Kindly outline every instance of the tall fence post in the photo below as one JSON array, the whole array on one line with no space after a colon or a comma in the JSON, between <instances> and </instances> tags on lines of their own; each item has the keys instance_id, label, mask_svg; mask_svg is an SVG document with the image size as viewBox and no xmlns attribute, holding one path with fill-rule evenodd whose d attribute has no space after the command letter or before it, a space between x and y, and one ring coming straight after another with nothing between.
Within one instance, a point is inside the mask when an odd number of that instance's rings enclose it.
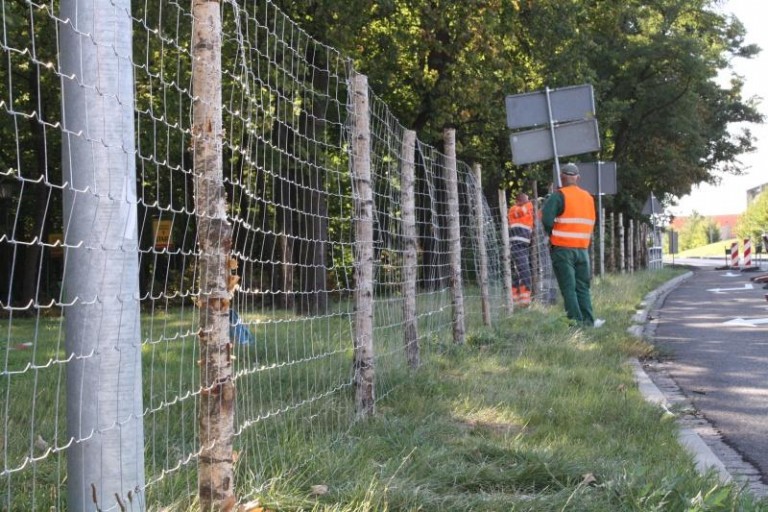
<instances>
[{"instance_id":1,"label":"tall fence post","mask_svg":"<svg viewBox=\"0 0 768 512\"><path fill-rule=\"evenodd\" d=\"M627 253L628 259L627 268L629 273L634 273L634 249L635 251L634 242L634 220L630 218L628 221L628 229L627 240L628 246Z\"/></svg>"},{"instance_id":2,"label":"tall fence post","mask_svg":"<svg viewBox=\"0 0 768 512\"><path fill-rule=\"evenodd\" d=\"M619 270L622 274L625 270L625 234L623 220L623 214L618 212L618 222L619 238L618 242L619 252L618 259L619 257Z\"/></svg>"},{"instance_id":3,"label":"tall fence post","mask_svg":"<svg viewBox=\"0 0 768 512\"><path fill-rule=\"evenodd\" d=\"M600 215L603 220L599 226L599 240L600 246L599 255L600 253L599 262L599 274L601 278L605 276L605 238L606 234L605 217L605 209L601 209Z\"/></svg>"},{"instance_id":4,"label":"tall fence post","mask_svg":"<svg viewBox=\"0 0 768 512\"><path fill-rule=\"evenodd\" d=\"M547 255L543 253L542 247L547 241L540 218L540 207L538 189L538 182L534 179L531 184L533 193L534 223L531 235L531 240L532 252L531 256L532 276L532 299L543 302L550 302L550 287L551 281L546 275L544 267L547 261ZM505 210L504 215L504 225L507 226L507 214ZM511 295L511 282L507 293Z\"/></svg>"},{"instance_id":5,"label":"tall fence post","mask_svg":"<svg viewBox=\"0 0 768 512\"><path fill-rule=\"evenodd\" d=\"M609 267L612 272L616 272L618 268L616 261L616 216L615 212L612 211L610 221L610 232L611 236L610 241L610 265Z\"/></svg>"},{"instance_id":6,"label":"tall fence post","mask_svg":"<svg viewBox=\"0 0 768 512\"><path fill-rule=\"evenodd\" d=\"M514 307L511 293L512 285L511 260L511 253L509 237L509 230L507 216L507 212L508 208L505 191L500 189L498 193L499 206L501 218L500 230L502 245L502 272L503 278L505 306L507 314L510 315L514 313ZM538 268L534 262L533 269ZM534 272L535 276L539 272Z\"/></svg>"},{"instance_id":7,"label":"tall fence post","mask_svg":"<svg viewBox=\"0 0 768 512\"><path fill-rule=\"evenodd\" d=\"M232 294L231 270L235 269L230 261L232 245L231 227L227 219L227 205L223 178L221 48L222 27L219 1L193 0L192 67L192 89L193 93L192 118L194 196L197 225L197 242L200 254L198 258L200 291L197 303L200 310L198 335L200 350L200 398L199 421L200 454L198 460L198 487L201 510L228 510L235 506L233 449L235 392L232 367L232 345L229 335L230 301Z\"/></svg>"},{"instance_id":8,"label":"tall fence post","mask_svg":"<svg viewBox=\"0 0 768 512\"><path fill-rule=\"evenodd\" d=\"M353 192L355 207L355 292L354 373L356 413L358 417L371 417L375 412L375 365L373 339L373 265L374 256L373 235L373 194L371 178L371 143L369 97L367 76L353 72L351 85L352 111L352 158Z\"/></svg>"},{"instance_id":9,"label":"tall fence post","mask_svg":"<svg viewBox=\"0 0 768 512\"><path fill-rule=\"evenodd\" d=\"M63 0L61 4L61 40L60 54L63 110L62 155L63 180L68 186L63 190L65 258L64 282L66 367L67 403L67 463L68 510L115 510L142 501L145 484L139 284L139 264L136 187L132 21L129 0L86 2Z\"/></svg>"},{"instance_id":10,"label":"tall fence post","mask_svg":"<svg viewBox=\"0 0 768 512\"><path fill-rule=\"evenodd\" d=\"M637 246L638 248L637 252L638 256L638 269L649 268L648 261L649 261L648 254L650 248L648 244L648 225L644 223L640 223L638 231L638 242Z\"/></svg>"},{"instance_id":11,"label":"tall fence post","mask_svg":"<svg viewBox=\"0 0 768 512\"><path fill-rule=\"evenodd\" d=\"M461 267L461 252L458 180L455 139L455 129L448 128L443 131L445 158L444 176L447 190L448 210L448 219L449 225L448 236L450 263L450 279L452 296L453 322L453 339L455 344L465 344L465 321Z\"/></svg>"},{"instance_id":12,"label":"tall fence post","mask_svg":"<svg viewBox=\"0 0 768 512\"><path fill-rule=\"evenodd\" d=\"M481 305L483 322L485 326L491 326L491 319L488 276L488 263L486 243L485 240L483 207L484 203L481 182L482 184L482 170L480 164L476 163L473 166L473 172L476 182L474 202L475 200L475 219L478 239L477 241L480 270L479 275L481 295Z\"/></svg>"},{"instance_id":13,"label":"tall fence post","mask_svg":"<svg viewBox=\"0 0 768 512\"><path fill-rule=\"evenodd\" d=\"M410 368L417 368L420 364L420 351L418 343L418 329L416 311L417 266L417 231L415 211L415 147L416 133L411 130L405 130L401 150L402 172L401 190L404 256L403 254L403 298L404 343L407 362Z\"/></svg>"}]
</instances>

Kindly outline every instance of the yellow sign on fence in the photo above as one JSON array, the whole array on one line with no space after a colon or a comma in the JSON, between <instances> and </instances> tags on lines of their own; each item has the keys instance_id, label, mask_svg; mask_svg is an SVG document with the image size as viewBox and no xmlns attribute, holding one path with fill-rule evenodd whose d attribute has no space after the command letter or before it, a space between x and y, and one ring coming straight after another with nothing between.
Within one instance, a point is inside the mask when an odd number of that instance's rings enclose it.
<instances>
[{"instance_id":1,"label":"yellow sign on fence","mask_svg":"<svg viewBox=\"0 0 768 512\"><path fill-rule=\"evenodd\" d=\"M170 250L173 246L172 237L172 220L164 220L154 219L152 223L154 240L154 249L162 249L166 248Z\"/></svg>"},{"instance_id":2,"label":"yellow sign on fence","mask_svg":"<svg viewBox=\"0 0 768 512\"><path fill-rule=\"evenodd\" d=\"M59 258L63 256L64 250L61 244L63 243L63 233L49 233L48 236L48 243L52 246L50 249L50 256L54 258Z\"/></svg>"}]
</instances>

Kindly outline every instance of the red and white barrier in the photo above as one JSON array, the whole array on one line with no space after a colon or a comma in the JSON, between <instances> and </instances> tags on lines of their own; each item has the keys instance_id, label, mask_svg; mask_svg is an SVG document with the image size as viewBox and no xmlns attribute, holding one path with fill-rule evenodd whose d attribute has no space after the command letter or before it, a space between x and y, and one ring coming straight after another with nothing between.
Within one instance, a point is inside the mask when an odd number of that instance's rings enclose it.
<instances>
[{"instance_id":1,"label":"red and white barrier","mask_svg":"<svg viewBox=\"0 0 768 512\"><path fill-rule=\"evenodd\" d=\"M733 242L731 246L731 268L738 269L739 267L739 253L738 242Z\"/></svg>"},{"instance_id":2,"label":"red and white barrier","mask_svg":"<svg viewBox=\"0 0 768 512\"><path fill-rule=\"evenodd\" d=\"M751 266L751 239L743 239L744 247L743 265L745 269L749 269Z\"/></svg>"}]
</instances>

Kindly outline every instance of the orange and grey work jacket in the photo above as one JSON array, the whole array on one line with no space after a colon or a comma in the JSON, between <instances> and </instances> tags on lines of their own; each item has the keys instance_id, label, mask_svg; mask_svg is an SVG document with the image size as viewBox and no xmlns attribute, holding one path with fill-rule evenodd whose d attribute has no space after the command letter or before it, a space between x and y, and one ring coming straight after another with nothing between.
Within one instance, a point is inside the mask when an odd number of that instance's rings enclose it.
<instances>
[{"instance_id":1,"label":"orange and grey work jacket","mask_svg":"<svg viewBox=\"0 0 768 512\"><path fill-rule=\"evenodd\" d=\"M508 219L510 239L511 243L520 242L518 243L530 244L534 220L533 204L529 201L520 205L515 204L508 210Z\"/></svg>"},{"instance_id":2,"label":"orange and grey work jacket","mask_svg":"<svg viewBox=\"0 0 768 512\"><path fill-rule=\"evenodd\" d=\"M563 196L564 204L562 213L555 218L550 237L550 241L553 246L572 248L581 248L585 249L589 247L595 220L595 212L594 199L589 193L574 185L562 187L559 191Z\"/></svg>"}]
</instances>

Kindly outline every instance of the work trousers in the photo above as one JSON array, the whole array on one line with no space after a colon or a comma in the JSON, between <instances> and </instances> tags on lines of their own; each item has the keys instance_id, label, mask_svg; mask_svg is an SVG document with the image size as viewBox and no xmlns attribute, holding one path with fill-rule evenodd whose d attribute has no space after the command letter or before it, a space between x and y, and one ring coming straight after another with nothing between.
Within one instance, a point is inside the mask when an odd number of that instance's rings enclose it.
<instances>
[{"instance_id":1,"label":"work trousers","mask_svg":"<svg viewBox=\"0 0 768 512\"><path fill-rule=\"evenodd\" d=\"M514 279L514 286L518 287L524 284L530 292L532 289L532 276L529 253L530 245L522 242L512 242L510 249L513 265L516 272L516 279Z\"/></svg>"},{"instance_id":2,"label":"work trousers","mask_svg":"<svg viewBox=\"0 0 768 512\"><path fill-rule=\"evenodd\" d=\"M555 276L563 298L566 312L568 318L580 324L591 326L594 324L594 316L592 307L590 287L591 277L591 271L588 251L584 249L553 247L551 253L552 263Z\"/></svg>"}]
</instances>

